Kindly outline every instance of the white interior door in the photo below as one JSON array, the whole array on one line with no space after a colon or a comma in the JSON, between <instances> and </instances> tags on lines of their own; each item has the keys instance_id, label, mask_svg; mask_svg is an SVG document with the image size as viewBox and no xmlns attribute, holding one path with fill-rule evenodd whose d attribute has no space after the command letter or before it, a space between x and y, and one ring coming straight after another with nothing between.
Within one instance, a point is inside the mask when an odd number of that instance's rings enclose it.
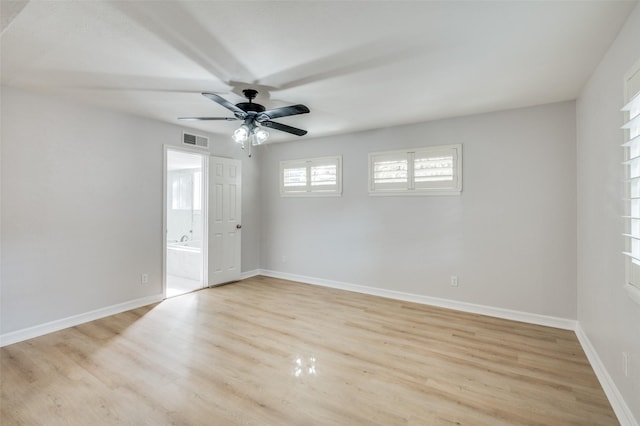
<instances>
[{"instance_id":1,"label":"white interior door","mask_svg":"<svg viewBox=\"0 0 640 426\"><path fill-rule=\"evenodd\" d=\"M239 280L241 272L241 161L211 156L209 162L209 196L208 269L208 285L211 286Z\"/></svg>"}]
</instances>

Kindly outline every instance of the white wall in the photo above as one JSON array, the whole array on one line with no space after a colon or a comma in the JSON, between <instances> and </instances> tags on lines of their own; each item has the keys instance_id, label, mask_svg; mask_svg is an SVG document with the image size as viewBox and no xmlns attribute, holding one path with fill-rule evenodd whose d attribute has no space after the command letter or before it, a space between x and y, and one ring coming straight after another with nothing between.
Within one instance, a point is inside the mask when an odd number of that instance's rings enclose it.
<instances>
[{"instance_id":1,"label":"white wall","mask_svg":"<svg viewBox=\"0 0 640 426\"><path fill-rule=\"evenodd\" d=\"M623 160L623 151L620 147L624 136L620 129L624 115L619 111L623 103L623 76L640 57L640 7L636 7L615 41L585 87L577 102L578 211L578 319L582 328L596 350L601 361L636 418L640 420L640 306L632 302L623 288L624 278L623 240L621 236L623 229L623 170L621 164ZM622 351L631 353L630 377L625 377L623 373Z\"/></svg>"},{"instance_id":2,"label":"white wall","mask_svg":"<svg viewBox=\"0 0 640 426\"><path fill-rule=\"evenodd\" d=\"M262 210L261 267L268 270L521 311L529 313L576 319L576 230L575 106L573 102L562 103L391 128L346 135L264 146L262 167ZM452 143L463 143L463 191L461 196L431 197L370 197L367 192L367 152ZM330 155L343 155L344 195L338 198L280 198L278 183L279 161ZM459 288L449 286L450 275L459 275Z\"/></svg>"},{"instance_id":3,"label":"white wall","mask_svg":"<svg viewBox=\"0 0 640 426\"><path fill-rule=\"evenodd\" d=\"M144 297L161 293L162 253L162 198L163 144L180 145L182 127L2 87L2 140L1 273L0 330L2 334ZM243 271L258 268L258 252L257 161L250 159L232 142L213 138L211 151L214 155L243 158ZM140 285L140 275L143 271L150 274L150 284Z\"/></svg>"}]
</instances>

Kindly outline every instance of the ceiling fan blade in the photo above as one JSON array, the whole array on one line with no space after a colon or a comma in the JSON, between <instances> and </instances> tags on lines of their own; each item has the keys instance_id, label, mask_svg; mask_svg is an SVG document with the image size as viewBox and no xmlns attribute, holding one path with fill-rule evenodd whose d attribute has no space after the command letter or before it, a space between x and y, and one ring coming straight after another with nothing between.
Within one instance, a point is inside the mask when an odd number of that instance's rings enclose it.
<instances>
[{"instance_id":1,"label":"ceiling fan blade","mask_svg":"<svg viewBox=\"0 0 640 426\"><path fill-rule=\"evenodd\" d=\"M265 111L259 114L257 118L258 121L270 119L301 114L309 113L310 111L305 105L299 104L297 105L289 106L285 107L277 108Z\"/></svg>"},{"instance_id":2,"label":"ceiling fan blade","mask_svg":"<svg viewBox=\"0 0 640 426\"><path fill-rule=\"evenodd\" d=\"M210 121L217 120L234 121L239 119L235 117L234 117L178 117L178 120L191 121Z\"/></svg>"},{"instance_id":3,"label":"ceiling fan blade","mask_svg":"<svg viewBox=\"0 0 640 426\"><path fill-rule=\"evenodd\" d=\"M263 121L259 123L263 126L293 134L299 136L307 135L307 131L283 124L271 121Z\"/></svg>"},{"instance_id":4,"label":"ceiling fan blade","mask_svg":"<svg viewBox=\"0 0 640 426\"><path fill-rule=\"evenodd\" d=\"M211 93L206 93L205 91L202 95L217 103L226 108L232 111L236 117L240 119L244 119L247 115L247 113L235 105L223 98L218 95Z\"/></svg>"}]
</instances>

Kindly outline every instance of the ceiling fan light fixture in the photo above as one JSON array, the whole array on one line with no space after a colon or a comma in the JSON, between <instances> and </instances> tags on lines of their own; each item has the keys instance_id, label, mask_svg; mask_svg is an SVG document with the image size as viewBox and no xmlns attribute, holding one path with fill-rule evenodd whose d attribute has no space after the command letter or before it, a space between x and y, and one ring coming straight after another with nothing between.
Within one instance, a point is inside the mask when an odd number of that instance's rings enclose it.
<instances>
[{"instance_id":1,"label":"ceiling fan light fixture","mask_svg":"<svg viewBox=\"0 0 640 426\"><path fill-rule=\"evenodd\" d=\"M232 138L236 143L240 143L242 144L248 140L249 136L249 130L247 126L246 125L242 125L237 129L233 132Z\"/></svg>"},{"instance_id":2,"label":"ceiling fan light fixture","mask_svg":"<svg viewBox=\"0 0 640 426\"><path fill-rule=\"evenodd\" d=\"M265 128L273 129L298 136L303 136L307 134L306 130L300 129L274 121L273 119L309 113L309 108L301 104L287 106L267 110L264 106L253 102L258 92L253 89L244 89L243 93L248 101L234 104L214 93L202 92L205 97L229 110L233 113L233 117L179 117L178 120L223 121L231 121L242 120L243 124L232 133L232 140L240 145L245 150L246 143L249 142L248 148L264 144L271 135Z\"/></svg>"},{"instance_id":3,"label":"ceiling fan light fixture","mask_svg":"<svg viewBox=\"0 0 640 426\"><path fill-rule=\"evenodd\" d=\"M252 131L253 141L253 145L260 145L267 141L269 137L269 132L262 128L256 126Z\"/></svg>"}]
</instances>

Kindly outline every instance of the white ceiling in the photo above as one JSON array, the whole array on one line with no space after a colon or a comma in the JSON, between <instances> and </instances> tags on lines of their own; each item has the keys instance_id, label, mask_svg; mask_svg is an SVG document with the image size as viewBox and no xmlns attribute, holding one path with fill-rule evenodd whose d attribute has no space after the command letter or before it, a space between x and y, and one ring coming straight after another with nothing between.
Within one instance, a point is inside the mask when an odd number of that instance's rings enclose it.
<instances>
[{"instance_id":1,"label":"white ceiling","mask_svg":"<svg viewBox=\"0 0 640 426\"><path fill-rule=\"evenodd\" d=\"M2 0L1 60L2 84L50 94L227 136L238 126L238 122L177 122L177 116L233 116L229 111L198 94L204 91L215 92L235 103L242 101L241 90L250 86L260 91L256 101L269 108L304 103L312 113L275 120L310 131L306 138L575 99L637 1L289 1L12 1ZM273 130L271 140L280 141L299 138Z\"/></svg>"}]
</instances>

